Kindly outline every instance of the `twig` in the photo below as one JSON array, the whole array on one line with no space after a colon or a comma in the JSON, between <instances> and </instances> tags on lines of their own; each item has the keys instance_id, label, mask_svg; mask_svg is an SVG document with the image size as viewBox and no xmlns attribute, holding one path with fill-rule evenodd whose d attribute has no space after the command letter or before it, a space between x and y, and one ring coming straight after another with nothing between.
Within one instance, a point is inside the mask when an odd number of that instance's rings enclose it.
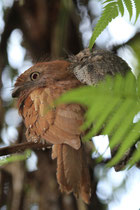
<instances>
[{"instance_id":1,"label":"twig","mask_svg":"<svg viewBox=\"0 0 140 210\"><path fill-rule=\"evenodd\" d=\"M9 154L18 153L25 151L27 149L32 149L39 150L37 149L47 148L52 146L52 144L48 143L44 144L31 142L27 142L23 143L17 144L11 146L3 147L0 148L0 156L9 155Z\"/></svg>"}]
</instances>

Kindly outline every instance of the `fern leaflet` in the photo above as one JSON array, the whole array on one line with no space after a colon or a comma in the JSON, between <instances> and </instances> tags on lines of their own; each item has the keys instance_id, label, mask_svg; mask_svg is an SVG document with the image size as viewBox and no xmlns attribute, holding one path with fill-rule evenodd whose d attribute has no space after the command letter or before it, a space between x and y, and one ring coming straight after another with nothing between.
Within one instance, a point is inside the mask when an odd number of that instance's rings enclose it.
<instances>
[{"instance_id":1,"label":"fern leaflet","mask_svg":"<svg viewBox=\"0 0 140 210\"><path fill-rule=\"evenodd\" d=\"M133 7L132 4L133 0L123 0L126 7L128 11L130 16L130 20L131 20L133 11Z\"/></svg>"},{"instance_id":2,"label":"fern leaflet","mask_svg":"<svg viewBox=\"0 0 140 210\"><path fill-rule=\"evenodd\" d=\"M122 0L118 0L117 2L118 4L119 10L122 16L124 15L124 6Z\"/></svg>"},{"instance_id":3,"label":"fern leaflet","mask_svg":"<svg viewBox=\"0 0 140 210\"><path fill-rule=\"evenodd\" d=\"M134 0L134 2L136 10L136 17L135 22L136 22L140 14L140 1L138 0Z\"/></svg>"},{"instance_id":4,"label":"fern leaflet","mask_svg":"<svg viewBox=\"0 0 140 210\"><path fill-rule=\"evenodd\" d=\"M113 19L118 16L118 8L116 4L116 2L112 2L108 4L104 7L104 9L102 15L95 27L94 30L94 31L90 40L89 47L91 49L96 39L106 27L112 20Z\"/></svg>"}]
</instances>

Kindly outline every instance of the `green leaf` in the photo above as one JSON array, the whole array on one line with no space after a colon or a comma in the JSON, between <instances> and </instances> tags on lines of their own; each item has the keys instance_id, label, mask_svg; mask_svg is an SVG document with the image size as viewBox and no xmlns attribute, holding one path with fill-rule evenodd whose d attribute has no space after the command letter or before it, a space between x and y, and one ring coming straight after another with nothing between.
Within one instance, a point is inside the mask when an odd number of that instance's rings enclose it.
<instances>
[{"instance_id":1,"label":"green leaf","mask_svg":"<svg viewBox=\"0 0 140 210\"><path fill-rule=\"evenodd\" d=\"M90 40L89 46L90 50L94 44L94 43L96 39L106 27L112 20L113 19L118 16L118 8L116 2L112 2L108 4L104 7L103 12L101 16L94 29L94 31Z\"/></svg>"},{"instance_id":2,"label":"green leaf","mask_svg":"<svg viewBox=\"0 0 140 210\"><path fill-rule=\"evenodd\" d=\"M131 20L133 12L133 8L132 4L133 0L123 0L124 3L129 13L130 19Z\"/></svg>"},{"instance_id":3,"label":"green leaf","mask_svg":"<svg viewBox=\"0 0 140 210\"><path fill-rule=\"evenodd\" d=\"M4 157L1 159L0 160L0 166L13 162L18 161L22 161L27 159L27 157L28 159L31 154L31 150L27 150L22 154L17 154L11 155Z\"/></svg>"},{"instance_id":4,"label":"green leaf","mask_svg":"<svg viewBox=\"0 0 140 210\"><path fill-rule=\"evenodd\" d=\"M138 112L139 108L140 107L136 107L133 101L133 106L131 106L131 110L128 111L130 112L123 113L123 118L124 118L120 123L118 127L114 133L113 134L113 135L110 140L110 147L113 148L118 144L122 142L123 145L124 141L124 140L127 134L131 128L133 121L133 119L136 113Z\"/></svg>"},{"instance_id":5,"label":"green leaf","mask_svg":"<svg viewBox=\"0 0 140 210\"><path fill-rule=\"evenodd\" d=\"M134 0L134 2L136 9L136 18L135 23L137 21L138 17L140 14L140 0Z\"/></svg>"},{"instance_id":6,"label":"green leaf","mask_svg":"<svg viewBox=\"0 0 140 210\"><path fill-rule=\"evenodd\" d=\"M117 2L118 4L119 10L122 16L124 15L124 6L122 0L118 0Z\"/></svg>"},{"instance_id":7,"label":"green leaf","mask_svg":"<svg viewBox=\"0 0 140 210\"><path fill-rule=\"evenodd\" d=\"M103 136L104 135L109 133L112 137L113 134L111 133L114 133L117 128L123 120L127 114L128 113L130 112L133 104L133 102L131 103L127 101L129 100L120 100L120 105L119 103L120 108L115 110L115 111L110 121L109 119L108 122L106 126L102 132Z\"/></svg>"},{"instance_id":8,"label":"green leaf","mask_svg":"<svg viewBox=\"0 0 140 210\"><path fill-rule=\"evenodd\" d=\"M115 0L107 0L103 2L103 4L115 2Z\"/></svg>"},{"instance_id":9,"label":"green leaf","mask_svg":"<svg viewBox=\"0 0 140 210\"><path fill-rule=\"evenodd\" d=\"M131 131L130 133L130 129L127 136L126 134L126 138L123 141L123 142L120 146L118 151L114 158L112 158L112 160L106 165L110 167L118 163L123 156L131 146L135 144L137 140L140 135L139 133L140 127L140 122L138 123L137 123ZM140 154L139 155L140 157Z\"/></svg>"},{"instance_id":10,"label":"green leaf","mask_svg":"<svg viewBox=\"0 0 140 210\"><path fill-rule=\"evenodd\" d=\"M103 4L103 10L102 14L95 27L91 38L90 41L89 46L90 50L93 46L97 38L107 26L112 20L118 16L118 11L120 12L123 17L124 14L124 5L125 5L130 17L130 21L131 20L133 13L133 5L135 5L136 11L136 17L135 22L136 22L140 13L140 1L138 0L116 0L118 1L112 0L107 0L101 4Z\"/></svg>"},{"instance_id":11,"label":"green leaf","mask_svg":"<svg viewBox=\"0 0 140 210\"><path fill-rule=\"evenodd\" d=\"M133 156L134 157L130 159L128 163L130 169L135 163L137 163L140 159L140 144L138 141L137 149L134 153Z\"/></svg>"},{"instance_id":12,"label":"green leaf","mask_svg":"<svg viewBox=\"0 0 140 210\"><path fill-rule=\"evenodd\" d=\"M130 71L124 78L119 74L114 78L110 76L106 77L105 81L101 82L96 86L86 86L70 91L66 94L62 95L59 102L64 103L80 103L87 107L87 111L85 115L85 122L81 128L85 130L90 127L90 131L85 135L84 140L88 140L99 133L102 134L108 134L110 138L110 147L113 148L117 145L119 145L119 150L115 156L110 162L107 166L111 166L119 162L120 160L127 151L137 140L140 135L139 131L140 129L140 123L133 123L134 116L140 111L139 95L140 91L140 77L136 80L133 74Z\"/></svg>"}]
</instances>

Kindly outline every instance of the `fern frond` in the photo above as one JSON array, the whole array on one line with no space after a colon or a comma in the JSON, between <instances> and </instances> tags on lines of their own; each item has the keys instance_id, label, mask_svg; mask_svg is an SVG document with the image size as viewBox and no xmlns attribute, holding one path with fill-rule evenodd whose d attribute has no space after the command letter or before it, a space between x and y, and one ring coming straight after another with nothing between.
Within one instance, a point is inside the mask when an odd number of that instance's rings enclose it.
<instances>
[{"instance_id":1,"label":"fern frond","mask_svg":"<svg viewBox=\"0 0 140 210\"><path fill-rule=\"evenodd\" d=\"M118 4L119 10L122 16L124 15L124 6L122 0L118 0L117 2Z\"/></svg>"},{"instance_id":2,"label":"fern frond","mask_svg":"<svg viewBox=\"0 0 140 210\"><path fill-rule=\"evenodd\" d=\"M140 135L139 133L140 127L140 123L138 123L132 128L134 129L129 129L129 132L125 139L124 139L122 144L121 144L117 153L113 159L112 157L112 160L106 165L110 167L118 163L123 156L131 146L133 146L136 142ZM140 158L140 153L139 155L139 160ZM133 157L132 158L133 160ZM138 161L138 158L137 159ZM131 163L132 165L132 162Z\"/></svg>"},{"instance_id":3,"label":"fern frond","mask_svg":"<svg viewBox=\"0 0 140 210\"><path fill-rule=\"evenodd\" d=\"M114 3L116 1L114 0L107 0L102 3L105 4Z\"/></svg>"},{"instance_id":4,"label":"fern frond","mask_svg":"<svg viewBox=\"0 0 140 210\"><path fill-rule=\"evenodd\" d=\"M106 0L104 3L103 1L103 5L106 5L103 8L103 12L101 16L94 29L92 36L90 40L89 46L90 50L94 44L94 43L97 38L101 33L107 26L112 20L118 16L118 11L120 12L123 17L124 13L124 5L125 5L130 17L130 21L131 20L133 13L133 4L135 5L136 11L136 15L135 22L136 22L140 13L140 1L138 0Z\"/></svg>"},{"instance_id":5,"label":"fern frond","mask_svg":"<svg viewBox=\"0 0 140 210\"><path fill-rule=\"evenodd\" d=\"M82 87L78 89L69 92L61 97L61 103L80 103L88 107L85 117L85 122L81 129L86 129L90 127L90 131L88 133L84 138L84 140L88 140L99 133L102 134L108 134L110 138L110 147L113 148L117 145L120 145L118 152L108 165L111 166L118 163L128 149L133 145L134 145L140 135L139 131L140 129L140 123L133 123L134 116L139 112L140 108L139 98L140 88L140 76L137 81L133 75L130 71L125 78L118 74L115 78L107 77L106 80L98 84L98 86L94 86ZM140 153L139 158L140 160Z\"/></svg>"},{"instance_id":6,"label":"fern frond","mask_svg":"<svg viewBox=\"0 0 140 210\"><path fill-rule=\"evenodd\" d=\"M136 10L136 17L135 22L136 22L140 14L140 1L138 0L134 0L134 2Z\"/></svg>"},{"instance_id":7,"label":"fern frond","mask_svg":"<svg viewBox=\"0 0 140 210\"><path fill-rule=\"evenodd\" d=\"M131 20L133 12L133 7L132 2L134 2L134 0L123 0L124 3L129 13L130 19Z\"/></svg>"},{"instance_id":8,"label":"fern frond","mask_svg":"<svg viewBox=\"0 0 140 210\"><path fill-rule=\"evenodd\" d=\"M130 159L128 163L130 169L135 163L137 163L140 159L140 145L138 142L137 149L134 153L133 156L134 157Z\"/></svg>"},{"instance_id":9,"label":"fern frond","mask_svg":"<svg viewBox=\"0 0 140 210\"><path fill-rule=\"evenodd\" d=\"M90 40L89 47L91 49L96 39L106 27L112 20L113 19L118 16L118 8L116 2L112 2L108 4L104 7L102 15L96 25L94 29L94 31Z\"/></svg>"}]
</instances>

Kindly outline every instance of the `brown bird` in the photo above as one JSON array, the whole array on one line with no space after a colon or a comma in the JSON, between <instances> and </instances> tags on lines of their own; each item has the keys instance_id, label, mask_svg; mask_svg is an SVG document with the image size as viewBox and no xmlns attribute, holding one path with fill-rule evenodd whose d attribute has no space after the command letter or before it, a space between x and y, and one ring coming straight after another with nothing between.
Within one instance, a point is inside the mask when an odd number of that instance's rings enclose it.
<instances>
[{"instance_id":1,"label":"brown bird","mask_svg":"<svg viewBox=\"0 0 140 210\"><path fill-rule=\"evenodd\" d=\"M57 180L59 184L61 191L68 193L73 192L76 197L80 195L85 203L89 203L91 192L90 182L90 178L83 146L81 142L81 138L83 134L80 128L84 120L84 108L78 104L70 104L60 105L55 107L53 103L60 95L73 88L80 86L81 84L70 70L68 70L70 63L66 61L60 60L55 61L39 63L35 65L29 69L19 76L15 84L12 96L14 97L18 97L18 106L19 112L23 118L26 128L26 137L28 141L39 142L46 143L44 142L49 142L53 144L52 149L52 159L57 158Z\"/></svg>"}]
</instances>

